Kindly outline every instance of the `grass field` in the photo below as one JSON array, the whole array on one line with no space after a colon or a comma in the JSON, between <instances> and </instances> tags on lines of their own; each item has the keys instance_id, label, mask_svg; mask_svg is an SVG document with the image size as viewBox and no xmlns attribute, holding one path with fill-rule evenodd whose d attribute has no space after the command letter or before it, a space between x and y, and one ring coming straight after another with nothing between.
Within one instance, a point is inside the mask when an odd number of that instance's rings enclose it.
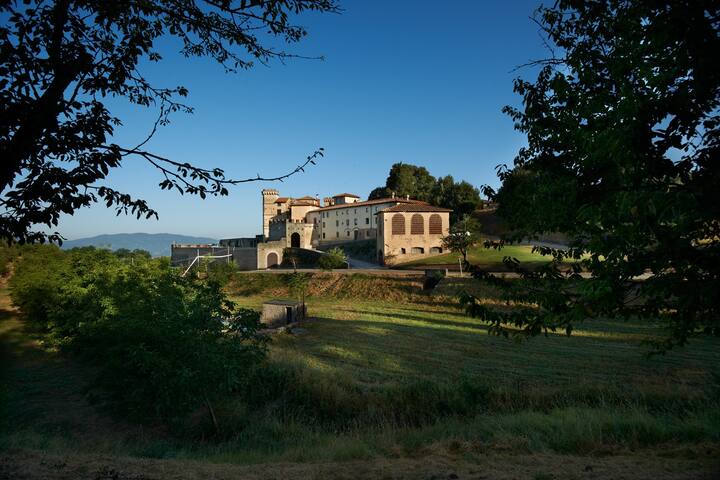
<instances>
[{"instance_id":1,"label":"grass field","mask_svg":"<svg viewBox=\"0 0 720 480\"><path fill-rule=\"evenodd\" d=\"M468 255L468 261L472 264L484 268L489 268L501 270L505 268L503 261L503 257L509 257L516 258L525 265L538 265L549 261L550 257L543 256L537 253L532 253L532 246L522 245L508 245L499 250L493 249L488 249L481 246L476 246L469 250ZM396 265L395 268L415 268L421 265L457 265L461 255L457 253L447 253L426 258L419 259Z\"/></svg>"},{"instance_id":2,"label":"grass field","mask_svg":"<svg viewBox=\"0 0 720 480\"><path fill-rule=\"evenodd\" d=\"M593 478L617 478L610 458L626 459L628 467L643 465L658 478L694 478L715 468L720 452L720 347L718 340L701 340L667 355L648 358L640 340L658 334L658 326L605 320L579 325L572 337L552 335L521 343L488 335L485 327L465 316L449 293L465 287L484 290L476 284L439 286L433 295L421 291L421 279L323 273L313 277L307 306L312 319L294 332L273 335L269 360L241 397L229 399L215 409L225 435L220 442L196 437L177 438L158 428L129 424L93 406L84 385L90 372L44 349L24 330L8 301L6 291L0 291L0 334L4 347L0 450L66 455L106 455L238 463L364 461L363 465L404 465L402 458L415 459L417 465L444 459L471 478L471 472L490 458L515 457L507 478L577 478L557 466L591 462L608 466ZM284 274L243 274L228 288L235 302L256 309L268 298L288 297ZM362 467L334 467L352 479ZM431 478L426 472L388 478ZM506 468L500 462L493 471L502 479ZM259 471L245 472L248 478L261 478ZM313 469L308 478L325 478ZM526 463L523 471L511 470ZM493 292L484 291L490 302Z\"/></svg>"}]
</instances>

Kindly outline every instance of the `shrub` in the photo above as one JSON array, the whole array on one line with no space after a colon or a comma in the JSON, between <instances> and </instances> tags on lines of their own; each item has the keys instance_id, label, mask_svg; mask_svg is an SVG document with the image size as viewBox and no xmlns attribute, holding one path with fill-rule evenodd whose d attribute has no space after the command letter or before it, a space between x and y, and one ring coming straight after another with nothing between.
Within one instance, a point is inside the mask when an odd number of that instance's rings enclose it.
<instances>
[{"instance_id":1,"label":"shrub","mask_svg":"<svg viewBox=\"0 0 720 480\"><path fill-rule=\"evenodd\" d=\"M57 298L64 274L69 267L69 259L58 247L51 245L24 246L16 263L15 271L9 282L11 298L13 302L35 326L43 330L48 329L49 311L57 302Z\"/></svg>"},{"instance_id":2,"label":"shrub","mask_svg":"<svg viewBox=\"0 0 720 480\"><path fill-rule=\"evenodd\" d=\"M227 285L230 281L234 279L237 271L237 268L234 262L227 262L224 260L213 261L207 265L207 278L217 282L223 286Z\"/></svg>"},{"instance_id":3,"label":"shrub","mask_svg":"<svg viewBox=\"0 0 720 480\"><path fill-rule=\"evenodd\" d=\"M167 260L149 260L131 264L106 251L94 250L65 253L58 250L39 249L23 257L12 280L13 299L30 320L41 321L47 333L48 341L98 368L95 385L104 391L113 406L138 418L156 417L174 426L189 413L204 405L211 411L211 401L242 386L248 369L265 357L264 339L258 335L259 317L256 312L236 309L227 299L219 283L211 279L203 282L183 277L169 267Z\"/></svg>"},{"instance_id":4,"label":"shrub","mask_svg":"<svg viewBox=\"0 0 720 480\"><path fill-rule=\"evenodd\" d=\"M328 270L342 268L347 268L347 258L343 250L338 248L334 248L329 250L326 254L321 257L318 263L321 269Z\"/></svg>"}]
</instances>

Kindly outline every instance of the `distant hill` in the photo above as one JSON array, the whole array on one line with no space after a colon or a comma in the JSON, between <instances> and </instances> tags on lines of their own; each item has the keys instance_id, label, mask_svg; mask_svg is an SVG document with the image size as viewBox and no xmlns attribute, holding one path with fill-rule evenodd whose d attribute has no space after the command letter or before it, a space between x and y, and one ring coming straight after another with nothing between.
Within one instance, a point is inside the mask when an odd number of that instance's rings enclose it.
<instances>
[{"instance_id":1,"label":"distant hill","mask_svg":"<svg viewBox=\"0 0 720 480\"><path fill-rule=\"evenodd\" d=\"M108 234L91 237L64 241L62 247L64 249L68 249L76 247L93 246L100 248L108 248L112 250L116 250L122 248L131 249L140 249L149 251L152 256L170 256L171 250L170 246L173 242L178 243L190 244L203 243L216 243L216 239L175 234L159 233L160 234L137 233L130 234Z\"/></svg>"}]
</instances>

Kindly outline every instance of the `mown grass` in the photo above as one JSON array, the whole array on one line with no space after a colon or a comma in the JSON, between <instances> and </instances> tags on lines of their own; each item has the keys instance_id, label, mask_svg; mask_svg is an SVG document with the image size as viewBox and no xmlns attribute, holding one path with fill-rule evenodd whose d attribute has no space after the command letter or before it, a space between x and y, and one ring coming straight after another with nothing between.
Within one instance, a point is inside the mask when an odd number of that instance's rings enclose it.
<instances>
[{"instance_id":1,"label":"mown grass","mask_svg":"<svg viewBox=\"0 0 720 480\"><path fill-rule=\"evenodd\" d=\"M532 266L547 263L551 258L540 254L532 252L532 246L522 245L511 245L505 246L501 249L489 249L480 245L472 248L468 251L468 262L476 266L483 268L489 268L499 270L506 269L503 260L506 257L516 258L526 266ZM399 269L416 268L423 265L449 265L456 266L461 256L459 253L452 252L398 264L393 267Z\"/></svg>"},{"instance_id":2,"label":"mown grass","mask_svg":"<svg viewBox=\"0 0 720 480\"><path fill-rule=\"evenodd\" d=\"M312 319L297 332L273 334L268 361L251 376L245 390L215 406L222 434L218 439L205 412L199 412L185 436L171 436L160 430L108 420L87 402L81 374L66 377L59 383L55 360L26 360L10 370L6 407L9 417L0 437L0 448L39 448L53 450L87 450L157 458L168 457L193 458L217 462L338 461L376 457L416 456L431 452L460 455L494 451L596 454L642 449L685 450L720 444L720 350L717 340L699 340L667 355L648 357L639 340L658 333L659 326L606 320L581 324L571 337L551 335L520 343L490 335L482 324L465 316L449 293L460 287L440 288L435 295L421 291L421 279L321 273L313 276L307 304ZM242 274L228 288L235 302L258 309L266 298L289 297L284 274ZM64 416L55 408L43 412L43 389L59 388L67 411ZM492 301L493 291L467 284ZM23 376L33 364L42 371L35 376Z\"/></svg>"}]
</instances>

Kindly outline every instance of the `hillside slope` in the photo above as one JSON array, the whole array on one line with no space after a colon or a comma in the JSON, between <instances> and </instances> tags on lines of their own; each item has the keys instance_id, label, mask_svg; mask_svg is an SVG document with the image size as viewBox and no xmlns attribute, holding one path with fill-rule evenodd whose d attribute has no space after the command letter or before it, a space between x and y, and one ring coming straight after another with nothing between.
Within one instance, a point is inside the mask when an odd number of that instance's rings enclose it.
<instances>
[{"instance_id":1,"label":"hillside slope","mask_svg":"<svg viewBox=\"0 0 720 480\"><path fill-rule=\"evenodd\" d=\"M192 244L203 243L214 243L217 241L211 238L190 236L178 234L162 233L155 234L143 233L134 233L126 234L107 234L73 240L68 240L63 243L62 248L66 249L78 247L92 246L100 248L108 248L114 250L124 248L132 250L137 249L147 250L154 256L169 256L171 252L170 246L173 242L178 243Z\"/></svg>"}]
</instances>

